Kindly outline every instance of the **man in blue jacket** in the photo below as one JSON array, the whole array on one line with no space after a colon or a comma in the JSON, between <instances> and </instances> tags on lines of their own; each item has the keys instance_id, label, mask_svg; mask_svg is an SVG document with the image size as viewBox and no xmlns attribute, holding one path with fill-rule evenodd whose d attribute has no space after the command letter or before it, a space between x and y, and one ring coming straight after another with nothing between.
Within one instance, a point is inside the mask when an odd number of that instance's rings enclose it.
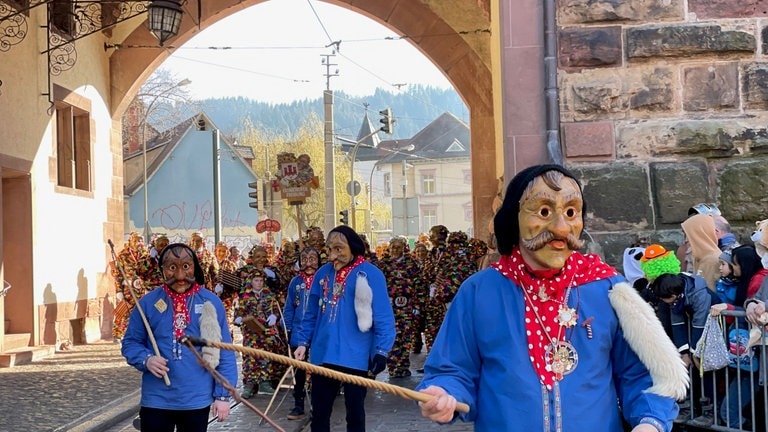
<instances>
[{"instance_id":1,"label":"man in blue jacket","mask_svg":"<svg viewBox=\"0 0 768 432\"><path fill-rule=\"evenodd\" d=\"M209 411L220 421L224 421L230 413L230 397L226 389L204 368L198 364L196 356L178 341L185 335L189 335L231 344L231 337L223 304L216 294L204 288L205 278L195 252L188 245L177 243L166 247L160 255L160 263L165 280L164 284L141 297L140 304L159 349L159 356L155 353L149 333L136 307L133 312L120 350L128 363L143 373L140 408L141 430L151 432L198 432L207 430ZM237 369L234 352L202 347L202 357L234 386L237 382ZM164 382L166 375L170 385Z\"/></svg>"},{"instance_id":2,"label":"man in blue jacket","mask_svg":"<svg viewBox=\"0 0 768 432\"><path fill-rule=\"evenodd\" d=\"M580 254L584 209L581 186L570 172L558 165L540 165L521 170L508 186L503 204L493 220L501 261L465 280L452 303L425 364L425 376L417 389L434 397L430 402L420 403L423 416L443 424L458 418L475 423L475 431L583 431L622 432L622 415L635 432L669 432L678 410L675 399L685 397L689 374L651 308L615 269L602 262L598 256ZM457 400L469 404L470 412L459 415L455 412Z\"/></svg>"},{"instance_id":3,"label":"man in blue jacket","mask_svg":"<svg viewBox=\"0 0 768 432\"><path fill-rule=\"evenodd\" d=\"M308 305L300 326L295 357L302 361L311 345L310 363L353 375L374 377L386 368L386 358L393 345L395 337L395 322L384 275L378 268L365 259L366 250L363 241L355 231L346 226L338 226L329 232L326 242L328 250L328 262L316 272L311 286ZM341 382L313 373L311 399L312 409L311 432L329 432L331 415L334 401L340 390ZM364 402L367 391L365 387L343 383L346 412L347 432L365 432L365 415Z\"/></svg>"}]
</instances>

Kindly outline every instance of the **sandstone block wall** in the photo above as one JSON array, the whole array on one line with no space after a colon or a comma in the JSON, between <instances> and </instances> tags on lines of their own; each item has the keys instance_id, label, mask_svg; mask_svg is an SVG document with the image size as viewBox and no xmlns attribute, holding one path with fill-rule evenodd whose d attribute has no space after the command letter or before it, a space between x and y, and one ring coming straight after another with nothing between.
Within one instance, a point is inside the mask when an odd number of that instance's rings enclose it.
<instances>
[{"instance_id":1,"label":"sandstone block wall","mask_svg":"<svg viewBox=\"0 0 768 432\"><path fill-rule=\"evenodd\" d=\"M602 245L608 261L619 266L621 251L639 235L672 247L682 241L681 225L691 205L701 202L716 202L743 242L747 242L756 220L768 218L768 38L768 1L754 0L558 0L558 84L559 82L562 138L567 167L574 169L583 181L588 208L587 229Z\"/></svg>"}]
</instances>

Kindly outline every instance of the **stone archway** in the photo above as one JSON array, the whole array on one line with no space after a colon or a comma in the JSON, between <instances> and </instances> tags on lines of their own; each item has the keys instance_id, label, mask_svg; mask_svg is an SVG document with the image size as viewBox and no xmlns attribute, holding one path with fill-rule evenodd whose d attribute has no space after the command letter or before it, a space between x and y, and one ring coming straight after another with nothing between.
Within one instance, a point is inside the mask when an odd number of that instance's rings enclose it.
<instances>
[{"instance_id":1,"label":"stone archway","mask_svg":"<svg viewBox=\"0 0 768 432\"><path fill-rule=\"evenodd\" d=\"M473 204L475 236L486 240L491 204L497 190L497 179L500 174L499 147L496 130L501 124L494 119L494 102L491 61L492 40L491 27L490 0L430 0L417 2L390 0L369 1L359 0L328 0L333 4L350 9L376 21L405 36L445 74L469 108L471 136ZM117 122L145 79L169 56L172 51L159 49L115 50L110 57L111 90L110 95L112 116ZM179 34L172 43L178 46L188 41L203 29L224 18L264 0L208 0L204 2L189 2L184 6L186 14ZM124 38L121 44L151 46L157 43L140 24Z\"/></svg>"}]
</instances>

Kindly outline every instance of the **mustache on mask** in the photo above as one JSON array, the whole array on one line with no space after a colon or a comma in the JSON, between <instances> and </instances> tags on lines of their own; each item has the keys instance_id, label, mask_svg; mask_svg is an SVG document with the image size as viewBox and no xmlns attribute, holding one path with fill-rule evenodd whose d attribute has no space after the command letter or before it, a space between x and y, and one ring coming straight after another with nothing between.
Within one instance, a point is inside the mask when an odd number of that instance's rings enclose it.
<instances>
[{"instance_id":1,"label":"mustache on mask","mask_svg":"<svg viewBox=\"0 0 768 432\"><path fill-rule=\"evenodd\" d=\"M545 231L530 239L521 239L521 246L529 250L535 251L540 249L550 242L557 239L555 235L549 231ZM572 250L577 250L583 247L585 243L584 241L569 233L565 240L569 249Z\"/></svg>"},{"instance_id":2,"label":"mustache on mask","mask_svg":"<svg viewBox=\"0 0 768 432\"><path fill-rule=\"evenodd\" d=\"M170 287L174 284L180 280L174 277L172 277L166 280L165 279L165 284ZM194 285L196 283L196 279L193 277L186 277L181 280Z\"/></svg>"}]
</instances>

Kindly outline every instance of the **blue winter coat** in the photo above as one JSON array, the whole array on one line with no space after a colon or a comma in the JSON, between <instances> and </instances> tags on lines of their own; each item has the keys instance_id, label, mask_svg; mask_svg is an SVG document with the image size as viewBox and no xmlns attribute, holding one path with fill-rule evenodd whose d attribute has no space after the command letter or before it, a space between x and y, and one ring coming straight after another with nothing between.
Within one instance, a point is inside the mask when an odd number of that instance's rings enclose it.
<instances>
[{"instance_id":1,"label":"blue winter coat","mask_svg":"<svg viewBox=\"0 0 768 432\"><path fill-rule=\"evenodd\" d=\"M514 431L543 431L545 415L549 420L553 432L556 424L554 391L544 391L530 359L525 324L525 299L520 287L494 269L490 268L475 274L464 282L450 307L425 364L425 375L417 390L433 385L441 387L460 401L470 405L470 413L459 416L462 420L475 422L475 430L483 432ZM562 431L622 432L622 414L633 427L645 417L653 418L670 430L678 410L674 399L644 392L653 385L649 372L625 340L616 314L609 300L608 293L612 285L625 278L619 276L575 287L569 297L569 305L577 309L578 323L566 332L567 339L578 352L578 365L559 384L562 401ZM590 332L584 320L589 320ZM548 411L544 412L545 400Z\"/></svg>"},{"instance_id":2,"label":"blue winter coat","mask_svg":"<svg viewBox=\"0 0 768 432\"><path fill-rule=\"evenodd\" d=\"M387 355L393 346L395 337L395 323L384 275L376 266L367 261L362 263L350 272L346 279L344 293L338 300L335 316L330 302L336 273L331 262L319 268L313 280L308 307L302 320L299 337L296 341L300 346L311 346L309 362L316 365L335 365L365 371L369 369L369 360L376 354ZM355 295L357 278L359 273L364 273L372 290L372 309L373 325L368 331L362 332L358 326L358 319L355 309ZM323 284L330 286L324 296Z\"/></svg>"},{"instance_id":3,"label":"blue winter coat","mask_svg":"<svg viewBox=\"0 0 768 432\"><path fill-rule=\"evenodd\" d=\"M144 362L147 357L155 354L137 307L132 311L128 327L123 340L121 351L128 363L142 372L141 406L160 409L185 410L201 409L210 406L216 397L230 396L228 392L222 385L215 382L211 374L199 364L196 357L187 346L183 344L181 359L173 359L172 342L174 338L172 299L159 287L144 295L139 302L152 329L162 357L168 360L170 386L166 386L163 379L156 377L146 370ZM200 320L203 303L210 302L215 306L224 344L232 342L223 304L215 294L203 287L189 299L190 322L184 333L200 337ZM220 362L216 370L224 376L234 387L237 383L238 375L234 351L220 350Z\"/></svg>"}]
</instances>

